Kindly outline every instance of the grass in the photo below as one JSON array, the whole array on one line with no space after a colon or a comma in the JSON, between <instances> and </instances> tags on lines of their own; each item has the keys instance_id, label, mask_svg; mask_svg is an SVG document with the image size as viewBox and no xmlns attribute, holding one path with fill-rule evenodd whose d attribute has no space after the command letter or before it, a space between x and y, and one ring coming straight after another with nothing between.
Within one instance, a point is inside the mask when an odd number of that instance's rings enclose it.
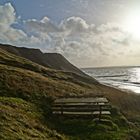
<instances>
[{"instance_id":1,"label":"grass","mask_svg":"<svg viewBox=\"0 0 140 140\"><path fill-rule=\"evenodd\" d=\"M0 50L0 121L0 139L10 140L21 139L25 140L28 139L46 139L59 140L63 139L76 140L115 140L140 139L140 96L133 94L123 92L113 88L102 85L93 80L77 75L72 73L60 71L52 70L39 65L20 57L11 54L6 52L7 51ZM51 104L54 99L58 97L75 96L88 96L99 95L102 94L109 99L114 108L111 109L112 115L104 117L102 122L99 124L94 120L78 119L54 118L51 114Z\"/></svg>"},{"instance_id":2,"label":"grass","mask_svg":"<svg viewBox=\"0 0 140 140\"><path fill-rule=\"evenodd\" d=\"M112 119L102 119L101 123L93 120L73 119L67 120L69 119L60 118L59 120L57 117L56 121L54 118L52 123L56 125L53 128L57 130L59 132L63 134L63 133L71 140L107 140L125 140L129 138L131 138L134 136L131 136L129 128L123 127L122 128L117 125L117 124L112 121ZM52 127L52 124L51 125Z\"/></svg>"},{"instance_id":3,"label":"grass","mask_svg":"<svg viewBox=\"0 0 140 140\"><path fill-rule=\"evenodd\" d=\"M0 97L0 121L0 139L2 140L6 140L11 139L9 140L24 139L49 139L64 139L64 137L59 134L55 131L51 130L45 125L43 123L44 117L42 114L41 110L38 109L34 104L30 103L18 98L4 97Z\"/></svg>"},{"instance_id":4,"label":"grass","mask_svg":"<svg viewBox=\"0 0 140 140\"><path fill-rule=\"evenodd\" d=\"M140 95L138 94L124 92L116 89L105 86L101 86L102 90L107 91L104 93L107 98L111 101L112 105L113 105L120 110L120 112L126 116L128 120L135 122L135 121L139 121L140 123Z\"/></svg>"}]
</instances>

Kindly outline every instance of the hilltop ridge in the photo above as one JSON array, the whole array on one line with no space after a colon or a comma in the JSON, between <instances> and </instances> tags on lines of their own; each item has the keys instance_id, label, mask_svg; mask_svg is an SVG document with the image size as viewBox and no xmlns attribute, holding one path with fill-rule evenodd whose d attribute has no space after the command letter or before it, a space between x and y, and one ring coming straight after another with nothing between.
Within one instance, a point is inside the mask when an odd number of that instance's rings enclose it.
<instances>
[{"instance_id":1,"label":"hilltop ridge","mask_svg":"<svg viewBox=\"0 0 140 140\"><path fill-rule=\"evenodd\" d=\"M28 48L22 47L18 47L4 44L0 44L0 48L5 50L9 52L18 56L23 57L32 61L39 64L52 69L61 70L65 71L72 72L79 74L83 76L89 76L87 75L79 69L70 63L65 57L60 54L56 53L44 53L42 52L38 49Z\"/></svg>"}]
</instances>

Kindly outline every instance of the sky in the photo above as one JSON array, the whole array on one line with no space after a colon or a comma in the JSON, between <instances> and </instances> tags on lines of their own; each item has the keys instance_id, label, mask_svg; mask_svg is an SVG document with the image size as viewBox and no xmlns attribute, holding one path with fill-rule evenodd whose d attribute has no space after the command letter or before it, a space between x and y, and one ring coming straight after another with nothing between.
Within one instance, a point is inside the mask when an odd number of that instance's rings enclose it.
<instances>
[{"instance_id":1,"label":"sky","mask_svg":"<svg viewBox=\"0 0 140 140\"><path fill-rule=\"evenodd\" d=\"M37 48L45 52L55 52L60 53L66 57L70 62L79 67L93 67L116 66L127 66L140 65L140 1L138 0L70 0L23 0L25 1L17 0L0 0L0 43L9 44L21 47L22 46L32 48Z\"/></svg>"}]
</instances>

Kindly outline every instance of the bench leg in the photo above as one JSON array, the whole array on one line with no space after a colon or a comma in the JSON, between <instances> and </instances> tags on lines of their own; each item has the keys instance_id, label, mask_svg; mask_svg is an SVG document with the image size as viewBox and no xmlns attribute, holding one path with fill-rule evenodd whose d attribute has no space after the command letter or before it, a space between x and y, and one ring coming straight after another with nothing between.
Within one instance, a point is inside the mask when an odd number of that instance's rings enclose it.
<instances>
[{"instance_id":1,"label":"bench leg","mask_svg":"<svg viewBox=\"0 0 140 140\"><path fill-rule=\"evenodd\" d=\"M100 123L101 119L102 108L103 107L99 106L99 121Z\"/></svg>"},{"instance_id":2,"label":"bench leg","mask_svg":"<svg viewBox=\"0 0 140 140\"><path fill-rule=\"evenodd\" d=\"M61 115L63 115L63 106L61 106Z\"/></svg>"}]
</instances>

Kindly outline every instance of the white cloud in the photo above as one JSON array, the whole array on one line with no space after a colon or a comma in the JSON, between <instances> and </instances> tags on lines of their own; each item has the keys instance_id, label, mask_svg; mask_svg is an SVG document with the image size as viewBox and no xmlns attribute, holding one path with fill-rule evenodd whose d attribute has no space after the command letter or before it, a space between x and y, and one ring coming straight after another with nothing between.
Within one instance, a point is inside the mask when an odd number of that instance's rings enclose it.
<instances>
[{"instance_id":1,"label":"white cloud","mask_svg":"<svg viewBox=\"0 0 140 140\"><path fill-rule=\"evenodd\" d=\"M86 22L86 21L79 17L71 17L67 19L66 18L63 22L62 20L61 26L63 29L68 30L68 29L74 32L83 32L87 30L89 26Z\"/></svg>"},{"instance_id":2,"label":"white cloud","mask_svg":"<svg viewBox=\"0 0 140 140\"><path fill-rule=\"evenodd\" d=\"M134 65L134 57L135 59L135 64L138 64L139 53L140 51L138 44L140 43L136 40L133 40L129 34L123 31L119 25L113 23L109 23L101 25L96 26L88 23L83 19L79 17L70 17L61 21L58 25L53 23L48 17L44 17L42 20L30 19L24 22L24 31L20 29L15 28L11 25L18 21L18 18L12 5L10 3L0 6L0 43L6 43L19 46L37 47L46 52L56 52L60 53L70 60L74 64L81 67L88 66L121 65L125 65L123 64L129 65L132 61Z\"/></svg>"},{"instance_id":3,"label":"white cloud","mask_svg":"<svg viewBox=\"0 0 140 140\"><path fill-rule=\"evenodd\" d=\"M0 24L10 25L15 22L16 18L15 15L15 11L11 4L9 3L5 4L4 6L0 6Z\"/></svg>"},{"instance_id":4,"label":"white cloud","mask_svg":"<svg viewBox=\"0 0 140 140\"><path fill-rule=\"evenodd\" d=\"M41 33L39 32L46 33L59 32L60 30L57 26L52 23L48 17L44 17L41 21L37 21L36 19L30 19L26 21L24 21L24 23L28 32L32 32Z\"/></svg>"},{"instance_id":5,"label":"white cloud","mask_svg":"<svg viewBox=\"0 0 140 140\"><path fill-rule=\"evenodd\" d=\"M46 42L46 40L44 41L42 36L41 35L40 33L40 37L36 37L32 35L30 36L27 35L23 30L14 28L14 27L11 26L17 22L19 17L16 17L16 15L15 11L13 7L10 3L6 3L8 4L2 5L4 6L0 5L0 41L1 43L5 43L14 45L21 46L33 47L40 46L45 42ZM44 19L44 23L46 20L48 19Z\"/></svg>"}]
</instances>

